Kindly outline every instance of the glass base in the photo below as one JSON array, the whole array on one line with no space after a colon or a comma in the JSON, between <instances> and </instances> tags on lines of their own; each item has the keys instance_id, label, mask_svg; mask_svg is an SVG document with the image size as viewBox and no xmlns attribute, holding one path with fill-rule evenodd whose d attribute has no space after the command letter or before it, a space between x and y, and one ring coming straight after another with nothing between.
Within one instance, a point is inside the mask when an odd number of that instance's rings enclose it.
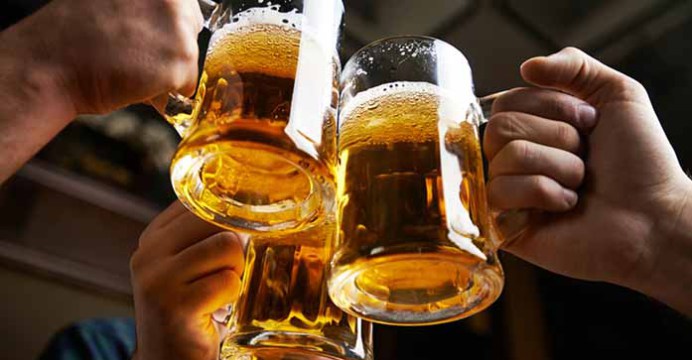
<instances>
[{"instance_id":1,"label":"glass base","mask_svg":"<svg viewBox=\"0 0 692 360\"><path fill-rule=\"evenodd\" d=\"M317 334L263 331L249 333L235 334L225 339L222 345L220 359L227 360L372 360L370 349L363 349L361 343L359 348L349 348Z\"/></svg>"},{"instance_id":2,"label":"glass base","mask_svg":"<svg viewBox=\"0 0 692 360\"><path fill-rule=\"evenodd\" d=\"M498 298L503 288L504 278L501 267L496 258L483 260L456 248L448 247L406 245L344 265L336 261L329 283L330 296L336 305L351 314L373 322L391 325L410 326L431 325L449 322L465 318L485 309Z\"/></svg>"},{"instance_id":3,"label":"glass base","mask_svg":"<svg viewBox=\"0 0 692 360\"><path fill-rule=\"evenodd\" d=\"M318 221L330 206L333 190L330 179L323 175L324 166L312 158L265 144L239 141L219 141L198 146L183 145L173 161L171 175L174 190L180 199L188 208L199 216L224 228L252 233L260 233L299 230Z\"/></svg>"}]
</instances>

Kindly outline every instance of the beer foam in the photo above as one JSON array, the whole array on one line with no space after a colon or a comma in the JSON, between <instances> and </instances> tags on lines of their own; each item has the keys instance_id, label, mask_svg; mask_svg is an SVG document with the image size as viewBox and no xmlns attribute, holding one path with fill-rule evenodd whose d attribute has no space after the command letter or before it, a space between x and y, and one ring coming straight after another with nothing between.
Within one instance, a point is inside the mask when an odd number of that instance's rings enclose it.
<instances>
[{"instance_id":1,"label":"beer foam","mask_svg":"<svg viewBox=\"0 0 692 360\"><path fill-rule=\"evenodd\" d=\"M415 143L439 140L440 126L456 124L466 120L469 105L459 100L451 93L436 85L425 82L394 82L375 87L360 93L348 101L341 111L339 118L340 124L340 146L360 144L386 144L394 142L410 142Z\"/></svg>"},{"instance_id":2,"label":"beer foam","mask_svg":"<svg viewBox=\"0 0 692 360\"><path fill-rule=\"evenodd\" d=\"M297 9L287 12L280 12L279 4L266 7L257 7L248 9L233 16L230 22L226 24L215 32L210 42L210 47L215 46L217 41L224 38L230 33L241 32L245 30L244 28L251 27L258 25L269 25L302 31L303 15L297 12Z\"/></svg>"},{"instance_id":3,"label":"beer foam","mask_svg":"<svg viewBox=\"0 0 692 360\"><path fill-rule=\"evenodd\" d=\"M317 62L316 66L332 71L333 64L338 64L338 55L329 53L325 49L310 32L306 32L303 25L304 15L294 10L290 12L280 12L278 5L267 7L249 9L234 16L230 23L215 31L210 42L206 65L209 75L229 73L229 71L240 72L253 72L285 78L295 78L299 60L303 57L312 59Z\"/></svg>"}]
</instances>

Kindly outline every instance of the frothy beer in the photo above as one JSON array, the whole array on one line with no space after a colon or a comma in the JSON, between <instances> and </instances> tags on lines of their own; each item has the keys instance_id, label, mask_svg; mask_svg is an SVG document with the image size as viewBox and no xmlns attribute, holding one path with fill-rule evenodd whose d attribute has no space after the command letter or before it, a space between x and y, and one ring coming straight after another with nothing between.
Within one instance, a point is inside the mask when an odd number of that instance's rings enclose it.
<instances>
[{"instance_id":1,"label":"frothy beer","mask_svg":"<svg viewBox=\"0 0 692 360\"><path fill-rule=\"evenodd\" d=\"M173 161L172 176L175 189L181 198L197 199L196 203L187 205L210 215L210 221L264 231L298 230L302 227L318 223L333 206L333 176L336 141L335 119L337 75L339 71L338 59L300 28L304 16L295 12L283 13L276 7L250 9L236 15L229 24L215 32L211 40L193 114L198 120L190 136L185 138ZM311 107L304 106L306 102L295 101L302 92L319 93L319 103L310 98ZM320 81L300 81L302 77Z\"/></svg>"},{"instance_id":2,"label":"frothy beer","mask_svg":"<svg viewBox=\"0 0 692 360\"><path fill-rule=\"evenodd\" d=\"M338 150L340 162L338 174L339 244L330 285L330 293L337 305L381 322L403 325L407 322L418 324L457 318L476 305L474 299L491 299L483 292L491 291L476 280L475 275L493 254L487 245L488 213L485 201L484 179L479 138L472 108L435 85L420 82L396 82L379 86L360 93L350 100L341 113ZM487 269L500 282L500 267Z\"/></svg>"}]
</instances>

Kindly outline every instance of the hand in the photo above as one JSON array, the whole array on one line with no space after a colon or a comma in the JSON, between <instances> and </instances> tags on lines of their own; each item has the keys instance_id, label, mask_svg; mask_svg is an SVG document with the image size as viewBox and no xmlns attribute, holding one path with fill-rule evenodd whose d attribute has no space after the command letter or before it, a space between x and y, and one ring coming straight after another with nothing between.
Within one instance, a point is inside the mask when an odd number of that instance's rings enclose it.
<instances>
[{"instance_id":1,"label":"hand","mask_svg":"<svg viewBox=\"0 0 692 360\"><path fill-rule=\"evenodd\" d=\"M47 68L55 79L54 83L61 88L63 96L77 114L88 113L105 113L133 103L144 101L174 90L179 90L186 94L193 93L197 81L198 65L197 36L204 24L197 0L144 0L140 1L120 0L55 0L11 29L3 37L4 41L13 43L10 50L22 59L18 66L29 64L31 59L39 61L35 66Z\"/></svg>"},{"instance_id":2,"label":"hand","mask_svg":"<svg viewBox=\"0 0 692 360\"><path fill-rule=\"evenodd\" d=\"M692 256L686 259L676 252L689 254L692 247L679 233L680 227L690 224L687 202L692 192L690 181L682 170L658 120L644 88L634 80L606 66L577 49L568 48L552 56L534 58L523 64L521 70L523 78L539 88L515 90L497 100L485 139L492 167L502 169L492 172L488 191L490 204L497 209L529 209L548 210L539 222L534 222L521 237L506 244L506 250L549 270L576 278L606 281L640 290L685 311L692 309L680 302L679 291L661 286L660 282L688 284L692 281ZM576 156L582 147L586 152L585 184L578 188L584 172ZM586 140L580 144L578 133L564 123L577 127ZM685 271L677 281L671 267ZM578 201L574 189L579 189Z\"/></svg>"},{"instance_id":3,"label":"hand","mask_svg":"<svg viewBox=\"0 0 692 360\"><path fill-rule=\"evenodd\" d=\"M139 246L131 261L137 329L137 348L134 359L149 360L163 359L192 360L217 360L221 336L211 316L215 311L233 302L237 298L244 261L243 248L238 236L230 232L225 232L199 219L176 202L151 223L141 236Z\"/></svg>"},{"instance_id":4,"label":"hand","mask_svg":"<svg viewBox=\"0 0 692 360\"><path fill-rule=\"evenodd\" d=\"M196 0L54 0L36 13L0 33L0 148L4 149L3 162L0 166L0 183L5 181L79 114L90 113L105 113L130 104L155 99L159 109L163 95L175 89L189 96L194 92L198 69L198 48L196 39L204 21Z\"/></svg>"}]
</instances>

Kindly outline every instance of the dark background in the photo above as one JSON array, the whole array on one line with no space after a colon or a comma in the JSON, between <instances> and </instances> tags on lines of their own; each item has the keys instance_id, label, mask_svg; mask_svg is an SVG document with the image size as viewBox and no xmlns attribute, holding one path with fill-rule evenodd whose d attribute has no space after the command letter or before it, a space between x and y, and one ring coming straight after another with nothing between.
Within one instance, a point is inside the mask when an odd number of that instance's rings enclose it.
<instances>
[{"instance_id":1,"label":"dark background","mask_svg":"<svg viewBox=\"0 0 692 360\"><path fill-rule=\"evenodd\" d=\"M176 137L152 109L137 105L111 115L111 119L84 118L69 127L0 191L0 238L6 245L0 246L0 264L14 274L27 274L128 302L127 259L139 231L154 214L173 199L167 176L166 160L175 147ZM359 47L382 36L412 33L433 35L449 41L464 52L473 66L478 96L522 84L517 67L528 57L548 54L568 45L579 47L643 83L648 90L661 121L686 170L692 161L692 143L685 138L692 132L687 102L692 92L692 2L685 0L580 0L459 0L346 0L347 14L342 56L344 60ZM610 285L572 280L545 272L506 254L502 255L508 278L505 293L490 310L472 318L447 325L419 328L376 327L376 359L510 359L661 358L676 354L680 358L692 358L692 322L643 295ZM0 28L6 27L37 9L44 1L9 0L0 4ZM0 335L7 340L18 333L31 337L33 331L14 327L10 315L2 315L11 320L3 322ZM99 242L93 241L95 236L103 238L102 227L113 228L115 223L125 230L111 231ZM81 213L81 220L63 216L68 208ZM10 312L13 291L0 302ZM92 224L77 235L70 229L87 223ZM44 227L48 221L54 222L49 230ZM36 344L47 341L39 336Z\"/></svg>"}]
</instances>

